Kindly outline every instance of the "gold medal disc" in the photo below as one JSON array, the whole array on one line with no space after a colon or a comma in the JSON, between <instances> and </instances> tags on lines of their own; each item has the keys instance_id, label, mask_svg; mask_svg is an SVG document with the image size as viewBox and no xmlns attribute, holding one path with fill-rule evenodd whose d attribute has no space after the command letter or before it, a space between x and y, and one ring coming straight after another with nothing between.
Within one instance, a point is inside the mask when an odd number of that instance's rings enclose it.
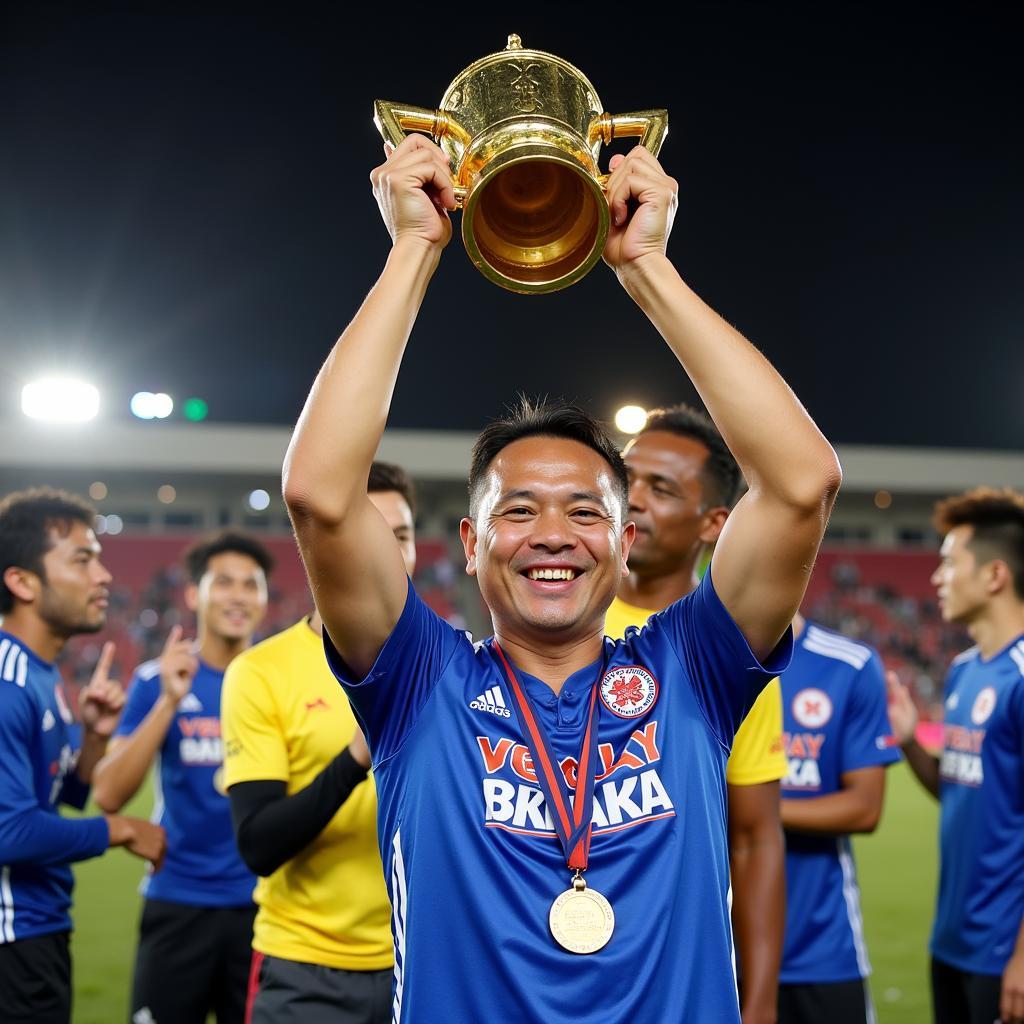
<instances>
[{"instance_id":1,"label":"gold medal disc","mask_svg":"<svg viewBox=\"0 0 1024 1024\"><path fill-rule=\"evenodd\" d=\"M591 954L603 948L611 938L614 928L614 912L609 902L601 893L586 887L582 880L578 878L573 887L559 895L552 904L549 914L549 926L554 939L567 951L578 954Z\"/></svg>"}]
</instances>

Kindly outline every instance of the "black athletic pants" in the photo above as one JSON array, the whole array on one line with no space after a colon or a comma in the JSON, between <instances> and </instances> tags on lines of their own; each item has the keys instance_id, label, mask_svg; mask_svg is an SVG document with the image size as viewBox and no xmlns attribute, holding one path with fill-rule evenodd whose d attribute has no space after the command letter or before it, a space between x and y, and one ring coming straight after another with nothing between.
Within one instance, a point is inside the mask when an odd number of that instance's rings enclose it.
<instances>
[{"instance_id":1,"label":"black athletic pants","mask_svg":"<svg viewBox=\"0 0 1024 1024\"><path fill-rule=\"evenodd\" d=\"M255 905L238 908L208 908L147 899L143 909L135 967L130 1017L134 1024L205 1024L208 1012L214 1013L218 1024L244 1024L245 1007Z\"/></svg>"},{"instance_id":2,"label":"black athletic pants","mask_svg":"<svg viewBox=\"0 0 1024 1024\"><path fill-rule=\"evenodd\" d=\"M778 1024L875 1024L876 1018L866 981L859 980L820 984L780 984L778 1002Z\"/></svg>"},{"instance_id":3,"label":"black athletic pants","mask_svg":"<svg viewBox=\"0 0 1024 1024\"><path fill-rule=\"evenodd\" d=\"M0 1020L7 1024L69 1024L71 1013L71 966L69 946L70 934L66 931L37 937L20 939L0 945Z\"/></svg>"},{"instance_id":4,"label":"black athletic pants","mask_svg":"<svg viewBox=\"0 0 1024 1024\"><path fill-rule=\"evenodd\" d=\"M991 1024L1000 1020L999 1006L1002 980L1001 976L965 972L933 957L931 963L931 977L933 1016L935 1024Z\"/></svg>"}]
</instances>

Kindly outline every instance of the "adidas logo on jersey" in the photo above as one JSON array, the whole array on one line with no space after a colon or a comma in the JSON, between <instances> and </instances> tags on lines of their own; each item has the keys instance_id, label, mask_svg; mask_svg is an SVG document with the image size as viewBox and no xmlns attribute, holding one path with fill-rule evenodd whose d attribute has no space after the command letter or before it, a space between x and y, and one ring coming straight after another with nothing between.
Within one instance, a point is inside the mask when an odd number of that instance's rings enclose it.
<instances>
[{"instance_id":1,"label":"adidas logo on jersey","mask_svg":"<svg viewBox=\"0 0 1024 1024\"><path fill-rule=\"evenodd\" d=\"M45 711L42 721L42 731L46 732L52 729L56 723L56 719L51 710L48 707Z\"/></svg>"},{"instance_id":2,"label":"adidas logo on jersey","mask_svg":"<svg viewBox=\"0 0 1024 1024\"><path fill-rule=\"evenodd\" d=\"M469 703L470 709L488 712L504 718L511 718L511 713L505 702L499 686L494 686L483 693Z\"/></svg>"},{"instance_id":3,"label":"adidas logo on jersey","mask_svg":"<svg viewBox=\"0 0 1024 1024\"><path fill-rule=\"evenodd\" d=\"M181 712L200 712L204 709L201 703L194 693L190 692L180 701L178 709Z\"/></svg>"}]
</instances>

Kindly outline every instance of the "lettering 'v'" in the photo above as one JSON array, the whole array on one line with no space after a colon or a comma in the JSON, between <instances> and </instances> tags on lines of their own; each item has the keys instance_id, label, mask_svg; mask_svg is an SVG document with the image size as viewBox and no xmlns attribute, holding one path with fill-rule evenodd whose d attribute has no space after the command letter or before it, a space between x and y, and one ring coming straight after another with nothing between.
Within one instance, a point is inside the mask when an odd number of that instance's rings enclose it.
<instances>
[{"instance_id":1,"label":"lettering 'v'","mask_svg":"<svg viewBox=\"0 0 1024 1024\"><path fill-rule=\"evenodd\" d=\"M504 766L514 745L513 741L508 738L500 738L496 745L492 746L490 739L486 737L476 737L483 759L486 772L491 775Z\"/></svg>"}]
</instances>

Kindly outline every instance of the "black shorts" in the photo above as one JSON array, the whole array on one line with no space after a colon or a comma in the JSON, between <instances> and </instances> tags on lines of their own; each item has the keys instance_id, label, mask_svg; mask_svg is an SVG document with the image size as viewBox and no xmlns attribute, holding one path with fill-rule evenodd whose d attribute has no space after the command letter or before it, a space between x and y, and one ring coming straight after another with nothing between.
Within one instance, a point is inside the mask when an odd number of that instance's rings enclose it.
<instances>
[{"instance_id":1,"label":"black shorts","mask_svg":"<svg viewBox=\"0 0 1024 1024\"><path fill-rule=\"evenodd\" d=\"M392 1019L392 970L352 971L281 959L254 952L251 971L249 1013L245 1024L388 1024Z\"/></svg>"},{"instance_id":2,"label":"black shorts","mask_svg":"<svg viewBox=\"0 0 1024 1024\"><path fill-rule=\"evenodd\" d=\"M934 1024L992 1024L1000 1019L1001 976L965 972L933 957L931 961L931 979Z\"/></svg>"},{"instance_id":3,"label":"black shorts","mask_svg":"<svg viewBox=\"0 0 1024 1024\"><path fill-rule=\"evenodd\" d=\"M244 1024L245 1006L255 904L240 908L210 908L146 899L142 912L139 943L136 956L130 1015L133 1024L205 1024L208 1013L214 1013L218 1024Z\"/></svg>"},{"instance_id":4,"label":"black shorts","mask_svg":"<svg viewBox=\"0 0 1024 1024\"><path fill-rule=\"evenodd\" d=\"M0 1019L7 1024L67 1024L71 1016L71 964L69 946L69 933L65 931L38 937L19 939L9 943L0 944Z\"/></svg>"},{"instance_id":5,"label":"black shorts","mask_svg":"<svg viewBox=\"0 0 1024 1024\"><path fill-rule=\"evenodd\" d=\"M859 980L819 984L779 984L778 1024L876 1024L877 1019L866 981Z\"/></svg>"}]
</instances>

